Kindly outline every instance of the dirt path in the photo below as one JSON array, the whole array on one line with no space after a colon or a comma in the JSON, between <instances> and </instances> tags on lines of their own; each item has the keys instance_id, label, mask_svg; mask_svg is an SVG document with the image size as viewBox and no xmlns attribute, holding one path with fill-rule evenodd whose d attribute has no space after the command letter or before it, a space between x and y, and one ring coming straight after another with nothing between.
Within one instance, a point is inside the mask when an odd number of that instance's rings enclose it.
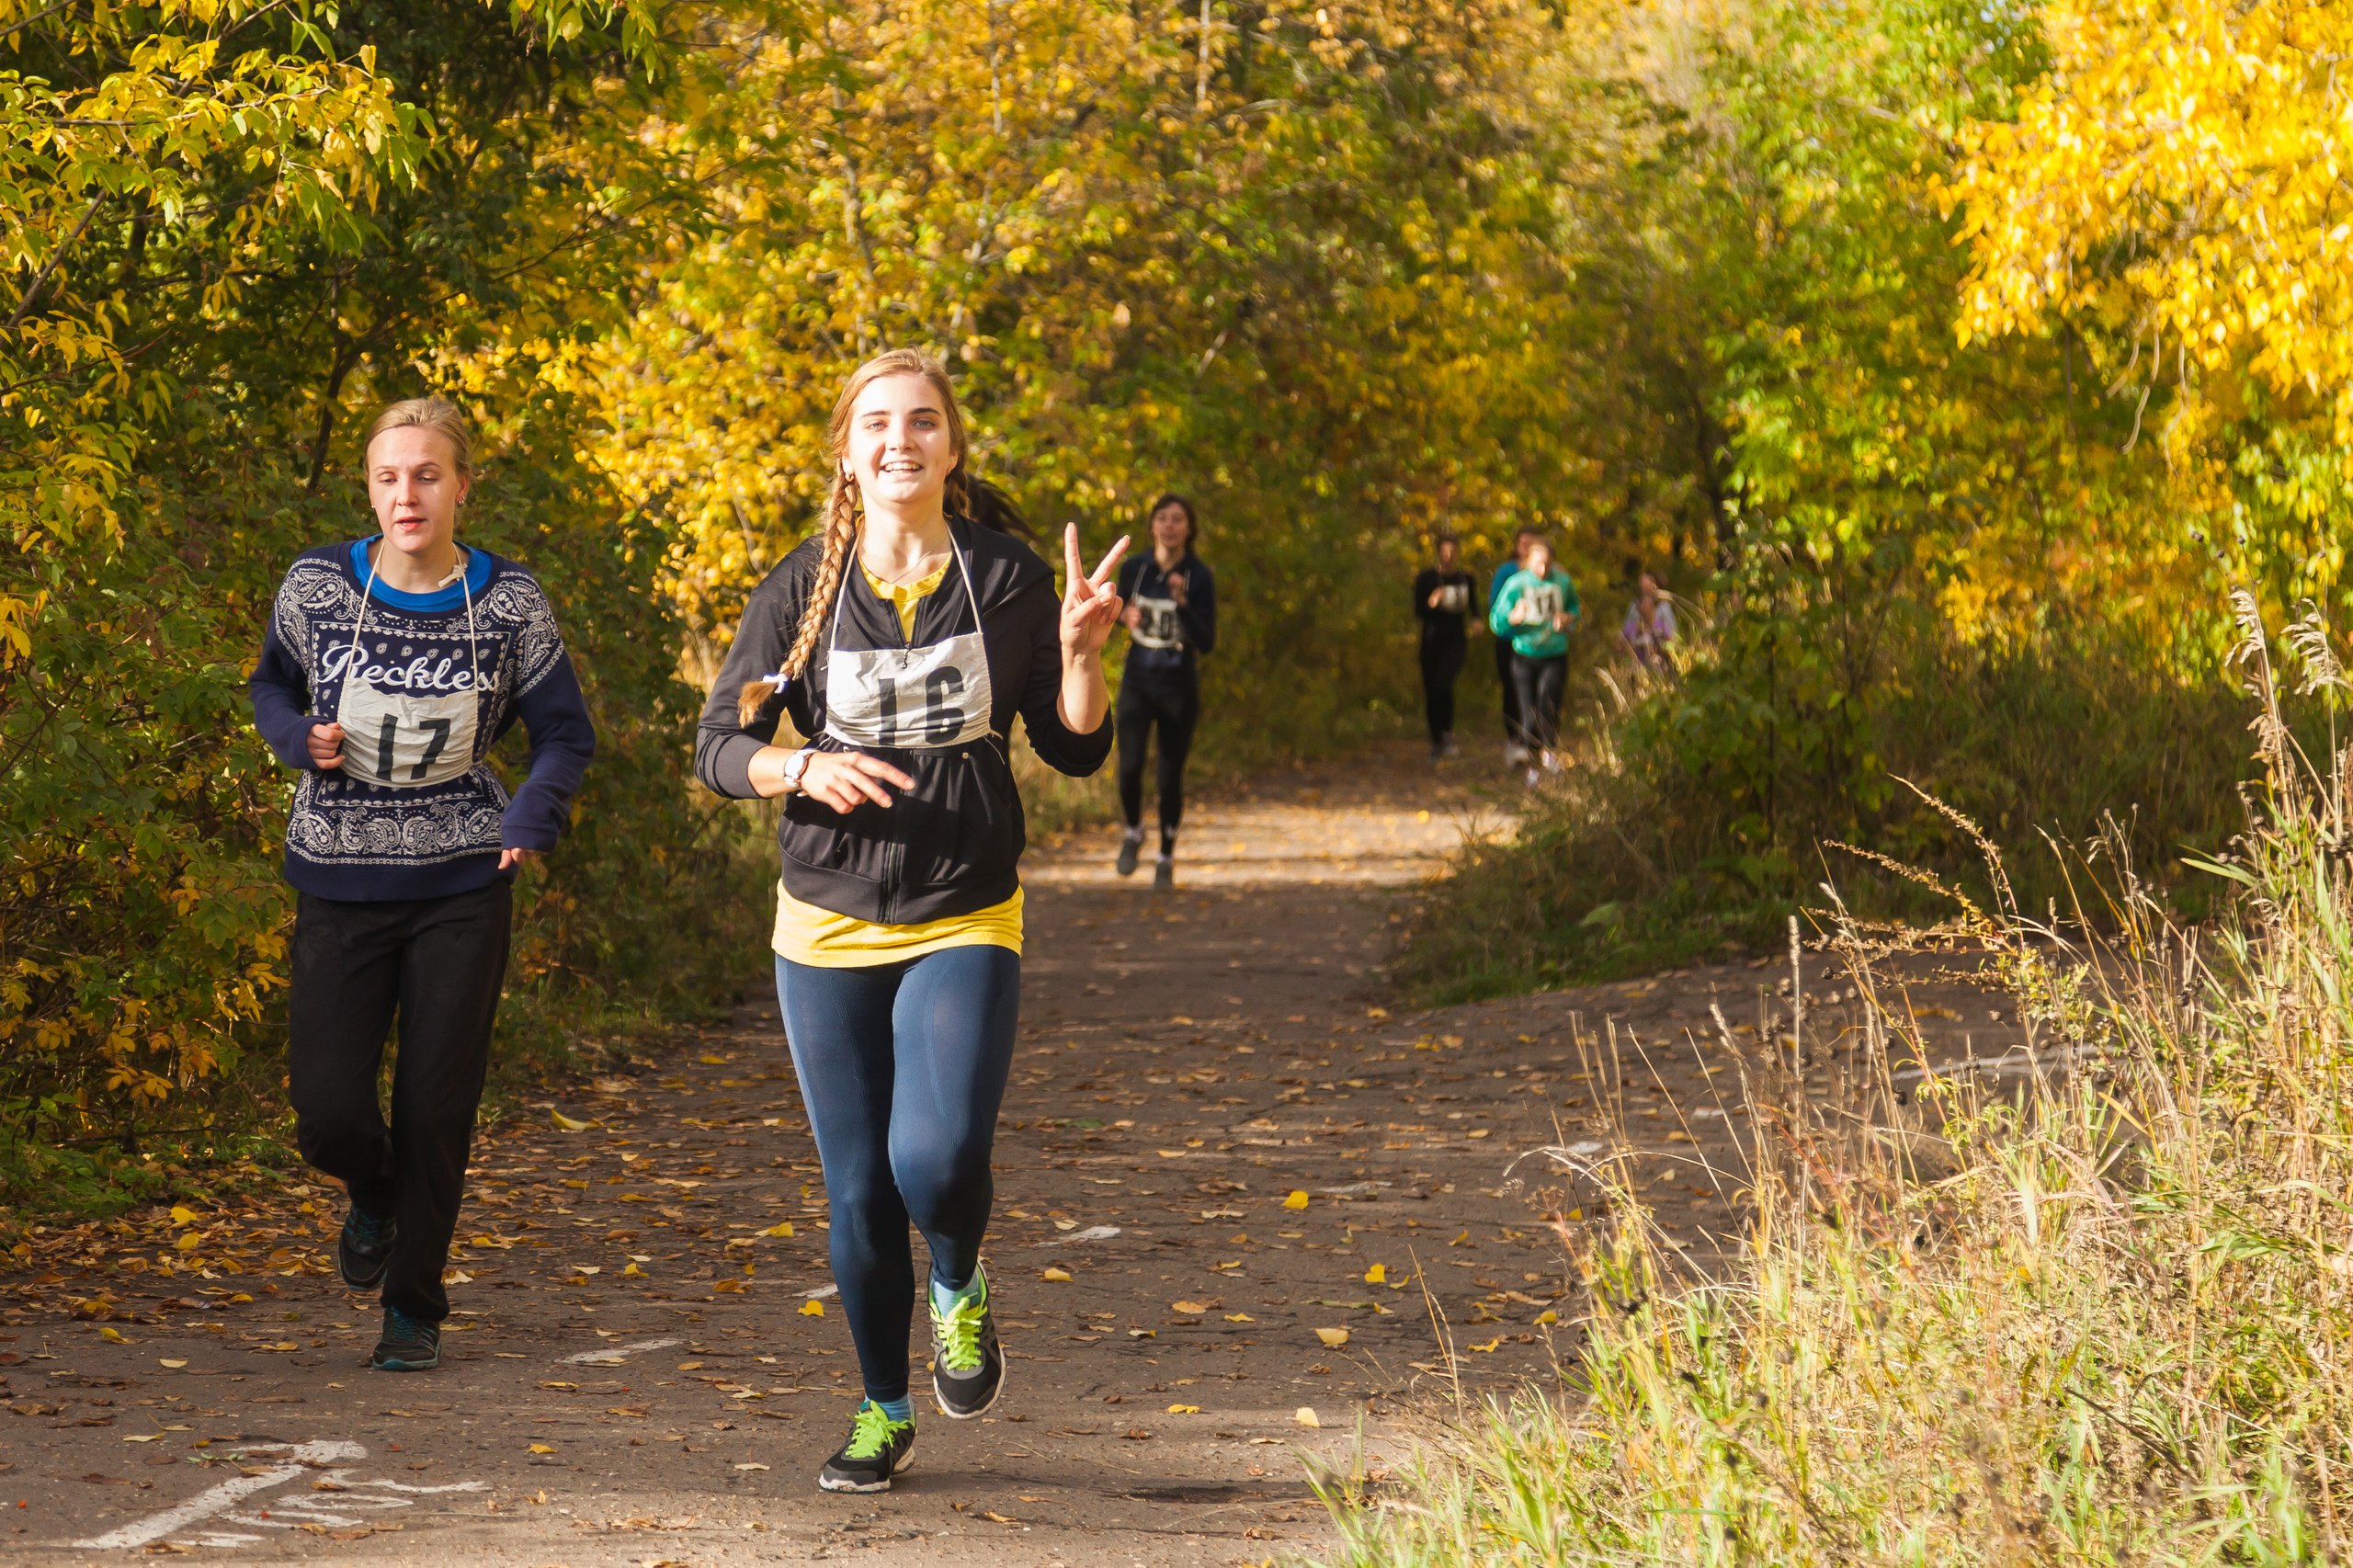
<instances>
[{"instance_id":1,"label":"dirt path","mask_svg":"<svg viewBox=\"0 0 2353 1568\"><path fill-rule=\"evenodd\" d=\"M1619 1121L1663 1156L1648 1187L1663 1223L1701 1253L1731 1212L1719 1177L1740 1155L1711 1082L1741 1045L1626 1051L1611 1040L1719 1039L1710 1005L1755 1039L1776 1033L1770 966L1700 969L1644 984L1392 1017L1378 978L1401 885L1435 870L1468 818L1512 798L1415 765L1403 753L1374 764L1280 779L1205 802L1187 830L1181 890L1165 896L1109 876L1108 835L1049 847L1033 861L1023 1038L998 1146L999 1222L988 1252L1012 1370L997 1415L967 1425L923 1415L916 1466L886 1498L822 1497L812 1475L841 1436L858 1382L825 1274L823 1194L770 999L653 1062L480 1140L443 1369L410 1378L362 1370L376 1322L325 1273L338 1197L322 1187L290 1242L229 1216L159 1214L122 1230L107 1271L57 1267L90 1236L45 1236L28 1272L0 1280L0 1540L12 1562L112 1562L143 1550L228 1562L315 1559L341 1563L714 1564L847 1557L879 1563L1244 1564L1329 1538L1303 1462L1380 1472L1415 1414L1551 1373L1572 1305L1557 1234L1575 1194L1515 1157L1556 1142L1598 1150Z\"/></svg>"}]
</instances>

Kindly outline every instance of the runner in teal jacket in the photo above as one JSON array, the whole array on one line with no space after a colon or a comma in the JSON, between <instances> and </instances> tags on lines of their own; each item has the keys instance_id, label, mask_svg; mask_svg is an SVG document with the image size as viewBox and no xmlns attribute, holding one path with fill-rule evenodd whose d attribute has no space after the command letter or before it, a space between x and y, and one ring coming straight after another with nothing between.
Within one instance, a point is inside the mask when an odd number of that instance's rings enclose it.
<instances>
[{"instance_id":1,"label":"runner in teal jacket","mask_svg":"<svg viewBox=\"0 0 2353 1568\"><path fill-rule=\"evenodd\" d=\"M1558 718L1564 687L1570 630L1581 610L1573 581L1555 566L1549 543L1540 540L1529 545L1521 569L1505 581L1494 597L1489 617L1491 631L1511 647L1511 676L1528 745L1536 754L1525 780L1533 789L1543 773L1558 771L1561 765L1556 748Z\"/></svg>"}]
</instances>

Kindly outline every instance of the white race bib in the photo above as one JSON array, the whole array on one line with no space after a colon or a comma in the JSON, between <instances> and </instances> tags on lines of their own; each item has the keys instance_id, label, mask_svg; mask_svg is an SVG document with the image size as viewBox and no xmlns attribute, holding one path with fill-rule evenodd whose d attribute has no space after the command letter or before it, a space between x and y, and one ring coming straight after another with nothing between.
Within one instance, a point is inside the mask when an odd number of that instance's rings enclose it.
<instances>
[{"instance_id":1,"label":"white race bib","mask_svg":"<svg viewBox=\"0 0 2353 1568\"><path fill-rule=\"evenodd\" d=\"M1563 610L1563 597L1558 585L1548 582L1539 582L1525 589L1516 603L1510 619L1512 624L1528 626L1547 625Z\"/></svg>"},{"instance_id":2,"label":"white race bib","mask_svg":"<svg viewBox=\"0 0 2353 1568\"><path fill-rule=\"evenodd\" d=\"M1461 613L1468 609L1468 585L1461 583L1446 583L1439 587L1438 608L1447 613Z\"/></svg>"},{"instance_id":3,"label":"white race bib","mask_svg":"<svg viewBox=\"0 0 2353 1568\"><path fill-rule=\"evenodd\" d=\"M472 767L480 702L472 690L449 695L420 695L390 691L357 679L344 685L337 718L345 732L343 774L362 783L396 788L420 788L449 782Z\"/></svg>"},{"instance_id":4,"label":"white race bib","mask_svg":"<svg viewBox=\"0 0 2353 1568\"><path fill-rule=\"evenodd\" d=\"M1173 598L1138 597L1133 601L1140 616L1132 633L1134 643L1144 647L1165 650L1176 650L1182 647L1178 608Z\"/></svg>"},{"instance_id":5,"label":"white race bib","mask_svg":"<svg viewBox=\"0 0 2353 1568\"><path fill-rule=\"evenodd\" d=\"M992 731L993 690L977 601L961 550L957 554L976 630L925 646L847 652L837 646L842 600L848 586L837 594L826 666L826 733L846 745L941 750L978 742Z\"/></svg>"}]
</instances>

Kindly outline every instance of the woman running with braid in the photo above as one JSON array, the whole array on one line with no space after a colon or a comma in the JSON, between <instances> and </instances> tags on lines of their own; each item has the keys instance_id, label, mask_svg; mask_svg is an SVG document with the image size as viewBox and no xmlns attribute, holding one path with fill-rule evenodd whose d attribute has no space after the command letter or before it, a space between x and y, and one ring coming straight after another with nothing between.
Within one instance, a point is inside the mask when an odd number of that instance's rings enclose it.
<instances>
[{"instance_id":1,"label":"woman running with braid","mask_svg":"<svg viewBox=\"0 0 2353 1568\"><path fill-rule=\"evenodd\" d=\"M731 798L781 798L782 872L773 944L779 1004L828 1190L831 1263L863 1372L864 1394L847 1441L818 1474L823 1490L884 1492L913 1452L908 1342L916 1293L908 1223L926 1237L936 1403L951 1419L979 1416L998 1399L1006 1373L979 1253L992 1209L991 1146L1017 1025L1023 897L1017 872L1026 836L1006 742L1017 713L1039 757L1073 777L1093 774L1111 750L1110 699L1097 656L1122 608L1107 583L1127 544L1121 540L1091 576L1081 568L1074 527L1065 532L1067 586L1058 598L1050 568L1025 542L976 522L964 426L944 368L928 355L896 349L858 367L841 393L828 428L835 478L824 530L790 552L753 593L698 730L697 776ZM780 717L811 740L794 749L774 743ZM998 504L976 509L993 522L1010 515Z\"/></svg>"}]
</instances>

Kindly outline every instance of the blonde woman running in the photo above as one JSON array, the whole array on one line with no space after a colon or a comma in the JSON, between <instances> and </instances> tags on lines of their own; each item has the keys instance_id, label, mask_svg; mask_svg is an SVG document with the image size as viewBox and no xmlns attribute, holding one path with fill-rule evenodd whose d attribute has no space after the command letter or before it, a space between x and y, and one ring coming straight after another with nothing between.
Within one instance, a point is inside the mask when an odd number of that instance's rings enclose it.
<instances>
[{"instance_id":1,"label":"blonde woman running","mask_svg":"<svg viewBox=\"0 0 2353 1568\"><path fill-rule=\"evenodd\" d=\"M1058 598L1048 565L1020 540L973 522L965 429L945 369L927 355L898 349L859 366L842 392L828 429L835 476L824 528L774 569L753 594L699 728L697 775L721 795L782 798L782 872L774 944L779 1001L829 1194L831 1263L860 1362L865 1393L847 1438L817 1478L826 1491L884 1492L910 1460L915 1426L909 1392L909 1336L916 1293L908 1223L926 1241L936 1401L949 1418L977 1417L1000 1396L1005 1371L979 1254L992 1207L990 1150L1017 1024L1024 826L1006 744L1017 713L1040 759L1071 776L1091 775L1110 752L1109 696L1097 656L1122 608L1107 583L1127 544L1122 539L1091 576L1081 567L1074 527L1065 532L1067 585ZM771 744L782 717L811 741L794 749Z\"/></svg>"},{"instance_id":2,"label":"blonde woman running","mask_svg":"<svg viewBox=\"0 0 2353 1568\"><path fill-rule=\"evenodd\" d=\"M382 1371L424 1371L438 1366L448 1299L443 1283L509 949L512 883L522 862L556 846L595 744L592 724L551 609L535 577L520 564L457 540L460 514L473 482L471 429L455 405L432 397L393 403L376 419L366 448L367 482L380 533L303 552L287 572L249 687L256 728L297 778L288 825L283 872L299 895L290 955L289 1086L302 1158L347 1184L350 1204L336 1251L339 1277L353 1290L380 1290L386 1318L369 1365ZM517 719L532 744L529 774L511 797L483 759ZM377 1095L383 1049L396 1016L401 1038L387 1121Z\"/></svg>"}]
</instances>

